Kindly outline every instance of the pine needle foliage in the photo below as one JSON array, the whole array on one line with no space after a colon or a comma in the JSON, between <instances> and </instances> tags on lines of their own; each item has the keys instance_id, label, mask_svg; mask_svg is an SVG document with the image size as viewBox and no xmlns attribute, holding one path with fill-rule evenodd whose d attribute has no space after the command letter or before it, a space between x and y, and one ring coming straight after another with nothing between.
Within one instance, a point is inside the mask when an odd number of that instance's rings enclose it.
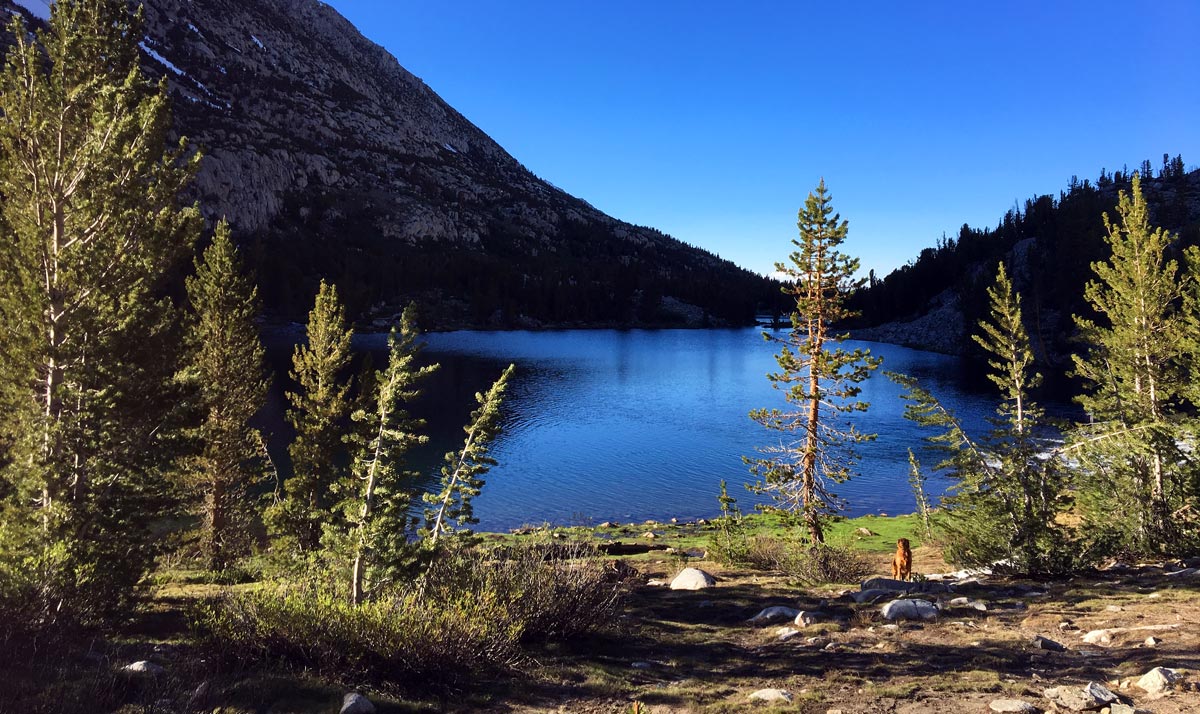
<instances>
[{"instance_id":1,"label":"pine needle foliage","mask_svg":"<svg viewBox=\"0 0 1200 714\"><path fill-rule=\"evenodd\" d=\"M972 338L989 353L990 378L1002 394L988 433L977 439L966 432L959 420L914 380L900 375L889 375L907 389L906 417L920 424L943 430L928 441L946 457L934 468L946 470L956 483L942 502L944 515L939 521L947 536L946 554L954 562L973 566L1000 563L1024 573L1050 573L1073 566L1065 547L1069 536L1056 519L1069 506L1065 473L1058 452L1045 441L1046 416L1029 395L1042 378L1033 369L1033 356L1021 312L1021 301L1001 263L994 284L987 289L991 311ZM911 467L920 468L910 453Z\"/></svg>"},{"instance_id":2,"label":"pine needle foliage","mask_svg":"<svg viewBox=\"0 0 1200 714\"><path fill-rule=\"evenodd\" d=\"M342 479L345 466L340 459L351 410L350 381L346 373L350 364L353 330L347 326L345 312L334 285L322 281L308 318L305 342L294 347L290 377L298 388L285 394L290 406L286 418L297 434L288 449L294 473L283 483L283 497L268 508L266 516L278 546L293 553L314 553L320 546L322 526L332 514L333 485Z\"/></svg>"},{"instance_id":3,"label":"pine needle foliage","mask_svg":"<svg viewBox=\"0 0 1200 714\"><path fill-rule=\"evenodd\" d=\"M483 477L496 462L489 454L489 446L500 431L501 405L508 383L515 370L515 365L510 364L485 394L476 393L475 398L479 406L471 415L470 421L464 428L466 435L462 449L445 454L445 465L441 470L441 490L437 493L425 493L422 499L432 507L425 509L425 526L420 534L431 544L436 544L441 538L455 533L455 528L479 522L473 515L472 499L479 494L485 483ZM459 531L466 534L470 531Z\"/></svg>"},{"instance_id":4,"label":"pine needle foliage","mask_svg":"<svg viewBox=\"0 0 1200 714\"><path fill-rule=\"evenodd\" d=\"M846 305L847 298L866 281L855 277L860 262L838 250L848 234L848 223L835 213L823 179L798 214L799 239L792 242L796 249L790 256L790 264L776 263L776 270L788 278L783 291L796 299L796 308L791 317L791 331L784 337L764 332L765 339L782 346L776 360L780 371L767 375L772 384L796 410L765 408L752 411L750 417L768 429L785 433L778 445L760 449L762 457L745 459L759 480L752 488L758 492L770 494L781 508L799 514L813 545L824 544L825 523L845 506L830 487L849 479L858 456L855 446L873 439L874 435L861 432L843 415L867 410L869 404L858 399L863 381L882 363L865 349L845 350L839 345L848 335L836 332L838 323L855 315Z\"/></svg>"},{"instance_id":5,"label":"pine needle foliage","mask_svg":"<svg viewBox=\"0 0 1200 714\"><path fill-rule=\"evenodd\" d=\"M0 562L34 581L47 620L88 617L121 604L152 559L157 540L150 532L152 519L166 515L173 496L168 476L181 449L177 405L184 401L174 377L179 368L179 327L164 285L182 264L203 228L198 209L181 207L177 198L193 174L199 157L187 158L185 141L164 152L171 124L165 81L156 88L144 79L139 68L140 14L130 14L125 0L61 0L53 6L49 29L31 36L18 15L7 28L11 42L0 77L0 359L0 421L6 436L0 439Z\"/></svg>"},{"instance_id":6,"label":"pine needle foliage","mask_svg":"<svg viewBox=\"0 0 1200 714\"><path fill-rule=\"evenodd\" d=\"M1097 277L1086 285L1085 296L1097 318L1074 316L1080 339L1087 347L1085 354L1074 355L1075 376L1085 383L1085 392L1076 399L1093 421L1076 428L1074 438L1084 480L1080 498L1081 511L1090 530L1104 533L1114 548L1144 554L1170 552L1185 536L1173 514L1194 502L1196 466L1192 454L1183 448L1191 419L1186 416L1185 401L1193 387L1197 345L1189 336L1189 323L1196 320L1180 309L1195 310L1197 251L1189 250L1189 271L1168 257L1176 238L1161 228L1152 228L1139 176L1134 174L1131 193L1119 192L1118 223L1103 215L1111 258L1091 265Z\"/></svg>"},{"instance_id":7,"label":"pine needle foliage","mask_svg":"<svg viewBox=\"0 0 1200 714\"><path fill-rule=\"evenodd\" d=\"M249 422L265 403L269 382L264 362L265 355L254 320L260 311L257 289L244 270L225 222L218 224L212 243L195 262L195 274L185 280L193 317L188 338L190 361L187 377L197 386L204 419L198 431L200 451L189 470L191 483L201 498L201 552L209 570L221 571L249 552L251 528L258 514L250 497L250 487L263 478L262 438Z\"/></svg>"},{"instance_id":8,"label":"pine needle foliage","mask_svg":"<svg viewBox=\"0 0 1200 714\"><path fill-rule=\"evenodd\" d=\"M420 382L436 369L437 365L418 365L420 346L414 307L410 306L403 313L400 327L390 333L388 365L374 375L375 396L370 409L360 408L351 415L357 428L352 431L352 443L356 452L351 474L339 487L344 498L339 507L349 524L349 541L346 546L352 555L350 599L355 604L362 602L371 591L397 581L412 563L416 551L409 538L417 521L410 513L419 474L403 468L405 455L412 447L428 442L428 437L418 433L425 423L410 415L405 407L420 395Z\"/></svg>"}]
</instances>

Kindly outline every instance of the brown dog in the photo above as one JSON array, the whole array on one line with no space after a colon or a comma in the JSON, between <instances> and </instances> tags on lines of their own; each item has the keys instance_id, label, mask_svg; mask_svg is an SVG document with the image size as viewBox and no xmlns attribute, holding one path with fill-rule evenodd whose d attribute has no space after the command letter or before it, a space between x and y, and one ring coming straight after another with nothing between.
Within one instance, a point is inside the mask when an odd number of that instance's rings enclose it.
<instances>
[{"instance_id":1,"label":"brown dog","mask_svg":"<svg viewBox=\"0 0 1200 714\"><path fill-rule=\"evenodd\" d=\"M908 580L911 578L912 556L909 539L905 538L900 538L897 542L897 547L892 566L892 577L895 579Z\"/></svg>"}]
</instances>

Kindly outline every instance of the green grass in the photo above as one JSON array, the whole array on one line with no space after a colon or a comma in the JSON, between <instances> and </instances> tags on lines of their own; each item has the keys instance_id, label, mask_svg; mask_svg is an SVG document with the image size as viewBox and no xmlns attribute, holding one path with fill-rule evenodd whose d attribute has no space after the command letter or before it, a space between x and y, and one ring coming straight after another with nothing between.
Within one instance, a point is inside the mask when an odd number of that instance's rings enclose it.
<instances>
[{"instance_id":1,"label":"green grass","mask_svg":"<svg viewBox=\"0 0 1200 714\"><path fill-rule=\"evenodd\" d=\"M579 526L542 526L524 534L502 533L483 533L479 535L485 543L508 544L523 541L573 541L644 543L668 547L680 551L705 551L716 528L711 521L706 525L687 523L623 524L610 528ZM917 514L895 516L867 516L837 521L827 529L827 542L853 547L868 552L892 552L899 537L908 538L913 547L921 546L923 529ZM747 536L784 538L799 535L797 528L788 524L786 516L776 513L755 513L744 516ZM628 557L662 559L670 556L660 549L643 555ZM858 533L859 528L867 528L876 535L865 536ZM657 534L653 540L642 537L648 530Z\"/></svg>"}]
</instances>

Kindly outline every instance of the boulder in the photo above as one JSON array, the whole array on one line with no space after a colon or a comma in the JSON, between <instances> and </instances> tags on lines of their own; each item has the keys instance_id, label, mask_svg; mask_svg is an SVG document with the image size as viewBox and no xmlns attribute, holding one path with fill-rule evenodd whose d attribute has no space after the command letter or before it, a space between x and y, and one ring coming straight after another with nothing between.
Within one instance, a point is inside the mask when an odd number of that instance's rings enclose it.
<instances>
[{"instance_id":1,"label":"boulder","mask_svg":"<svg viewBox=\"0 0 1200 714\"><path fill-rule=\"evenodd\" d=\"M1043 694L1058 709L1068 711L1086 711L1097 710L1103 707L1104 703L1082 688L1062 686L1064 687L1054 687L1044 690Z\"/></svg>"},{"instance_id":2,"label":"boulder","mask_svg":"<svg viewBox=\"0 0 1200 714\"><path fill-rule=\"evenodd\" d=\"M890 597L895 594L894 591L879 589L869 589L859 592L854 592L848 593L849 597L857 603L865 603L872 604L878 600L886 597Z\"/></svg>"},{"instance_id":3,"label":"boulder","mask_svg":"<svg viewBox=\"0 0 1200 714\"><path fill-rule=\"evenodd\" d=\"M1174 670L1162 667L1155 667L1142 676L1136 683L1137 686L1150 694L1161 694L1172 689L1175 683L1182 677Z\"/></svg>"},{"instance_id":4,"label":"boulder","mask_svg":"<svg viewBox=\"0 0 1200 714\"><path fill-rule=\"evenodd\" d=\"M1066 647L1060 643L1039 635L1032 639L1031 644L1034 648L1051 651L1058 652L1066 651Z\"/></svg>"},{"instance_id":5,"label":"boulder","mask_svg":"<svg viewBox=\"0 0 1200 714\"><path fill-rule=\"evenodd\" d=\"M142 675L153 676L159 676L165 673L166 670L161 666L149 661L144 660L134 662L121 668L125 672Z\"/></svg>"},{"instance_id":6,"label":"boulder","mask_svg":"<svg viewBox=\"0 0 1200 714\"><path fill-rule=\"evenodd\" d=\"M748 620L749 623L756 624L766 624L774 622L793 619L801 612L794 608L778 606L774 606L765 608L756 615Z\"/></svg>"},{"instance_id":7,"label":"boulder","mask_svg":"<svg viewBox=\"0 0 1200 714\"><path fill-rule=\"evenodd\" d=\"M793 701L793 695L789 692L785 690L772 688L758 690L750 694L748 698L752 701L759 701L773 703L785 703Z\"/></svg>"},{"instance_id":8,"label":"boulder","mask_svg":"<svg viewBox=\"0 0 1200 714\"><path fill-rule=\"evenodd\" d=\"M906 581L887 578L873 578L861 583L860 590L864 591L873 590L883 590L892 592L907 593L915 592L922 593L940 593L951 592L951 587L946 583L930 581Z\"/></svg>"},{"instance_id":9,"label":"boulder","mask_svg":"<svg viewBox=\"0 0 1200 714\"><path fill-rule=\"evenodd\" d=\"M1164 573L1165 577L1174 578L1189 578L1195 576L1200 570L1194 567L1188 567L1181 570L1168 573Z\"/></svg>"},{"instance_id":10,"label":"boulder","mask_svg":"<svg viewBox=\"0 0 1200 714\"><path fill-rule=\"evenodd\" d=\"M872 531L868 528L864 527L858 527L855 531L857 535L865 537L870 537L879 535L877 533Z\"/></svg>"},{"instance_id":11,"label":"boulder","mask_svg":"<svg viewBox=\"0 0 1200 714\"><path fill-rule=\"evenodd\" d=\"M989 710L1001 714L1038 714L1041 710L1029 703L1020 700L1004 699L992 701L989 705Z\"/></svg>"},{"instance_id":12,"label":"boulder","mask_svg":"<svg viewBox=\"0 0 1200 714\"><path fill-rule=\"evenodd\" d=\"M375 706L368 698L357 692L346 693L343 699L343 703L339 714L373 714L376 710Z\"/></svg>"},{"instance_id":13,"label":"boulder","mask_svg":"<svg viewBox=\"0 0 1200 714\"><path fill-rule=\"evenodd\" d=\"M917 599L898 599L885 604L881 609L881 614L885 620L920 620L927 621L936 619L938 615L938 608L929 601Z\"/></svg>"},{"instance_id":14,"label":"boulder","mask_svg":"<svg viewBox=\"0 0 1200 714\"><path fill-rule=\"evenodd\" d=\"M671 581L670 588L673 590L697 590L715 586L716 582L715 578L710 574L698 568L689 567L684 569Z\"/></svg>"},{"instance_id":15,"label":"boulder","mask_svg":"<svg viewBox=\"0 0 1200 714\"><path fill-rule=\"evenodd\" d=\"M1119 697L1105 686L1094 681L1089 683L1083 689L1084 693L1092 697L1105 704L1110 704L1121 701Z\"/></svg>"}]
</instances>

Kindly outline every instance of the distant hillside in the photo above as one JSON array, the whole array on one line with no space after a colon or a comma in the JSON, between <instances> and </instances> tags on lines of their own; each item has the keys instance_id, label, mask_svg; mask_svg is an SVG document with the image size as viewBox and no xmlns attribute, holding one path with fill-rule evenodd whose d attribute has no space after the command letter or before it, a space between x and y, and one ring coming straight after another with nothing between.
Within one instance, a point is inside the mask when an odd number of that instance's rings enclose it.
<instances>
[{"instance_id":1,"label":"distant hillside","mask_svg":"<svg viewBox=\"0 0 1200 714\"><path fill-rule=\"evenodd\" d=\"M1093 276L1090 263L1107 258L1102 215L1107 211L1114 219L1118 190L1128 190L1133 171L1126 168L1112 173L1102 170L1097 182L1072 178L1067 188L1056 197L1044 194L1027 200L1022 209L1009 209L994 228L977 229L964 224L956 237L943 239L904 266L871 284L855 296L854 304L864 315L854 327L856 336L957 354L974 355L976 348L968 335L987 310L985 289L994 276L998 261L1007 262L1025 302L1025 315L1043 371L1054 380L1059 379L1069 363L1074 314L1088 314L1082 288ZM1143 189L1151 209L1151 222L1180 235L1176 250L1200 243L1200 170L1186 171L1181 157L1164 156L1161 168L1144 161L1138 170L1145 177Z\"/></svg>"},{"instance_id":2,"label":"distant hillside","mask_svg":"<svg viewBox=\"0 0 1200 714\"><path fill-rule=\"evenodd\" d=\"M684 322L748 322L759 306L776 299L778 291L768 280L655 230L622 222L538 178L329 6L317 0L142 0L145 10L144 68L154 77L166 76L175 100L176 127L207 155L194 192L209 218L227 217L256 267L267 307L288 318L304 314L321 277L335 281L357 316L388 318L413 297L425 304L437 324L515 326ZM11 0L0 0L0 7L20 12Z\"/></svg>"}]
</instances>

